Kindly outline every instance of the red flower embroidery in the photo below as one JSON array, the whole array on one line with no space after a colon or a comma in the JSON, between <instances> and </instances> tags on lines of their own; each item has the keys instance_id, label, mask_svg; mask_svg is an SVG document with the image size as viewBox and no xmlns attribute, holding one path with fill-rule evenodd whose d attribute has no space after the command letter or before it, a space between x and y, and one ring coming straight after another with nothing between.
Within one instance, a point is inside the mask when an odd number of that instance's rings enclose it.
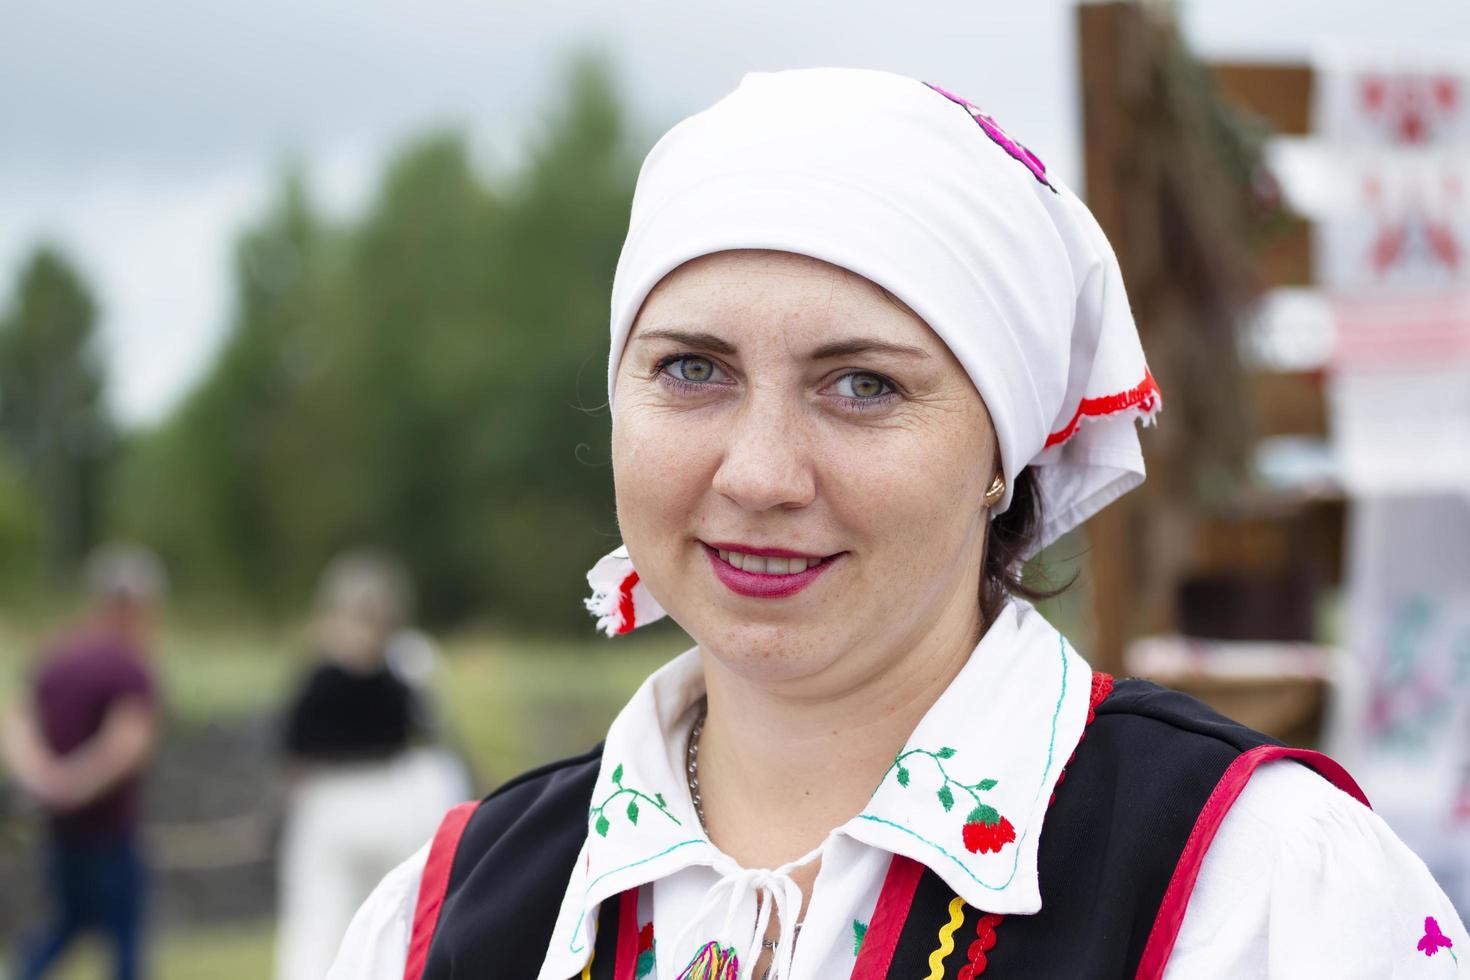
<instances>
[{"instance_id":1,"label":"red flower embroidery","mask_svg":"<svg viewBox=\"0 0 1470 980\"><path fill-rule=\"evenodd\" d=\"M1016 841L1016 834L1013 826L1008 819L1002 816L992 807L981 805L972 810L963 827L962 834L965 847L972 853L988 853L999 852L1003 846Z\"/></svg>"}]
</instances>

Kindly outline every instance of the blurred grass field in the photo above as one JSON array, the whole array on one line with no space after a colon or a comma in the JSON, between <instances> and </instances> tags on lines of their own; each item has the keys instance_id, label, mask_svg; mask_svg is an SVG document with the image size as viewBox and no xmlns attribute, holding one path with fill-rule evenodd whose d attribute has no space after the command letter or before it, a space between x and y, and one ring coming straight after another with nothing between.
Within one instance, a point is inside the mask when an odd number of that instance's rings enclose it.
<instances>
[{"instance_id":1,"label":"blurred grass field","mask_svg":"<svg viewBox=\"0 0 1470 980\"><path fill-rule=\"evenodd\" d=\"M593 634L582 640L475 634L454 636L442 640L434 686L449 737L470 764L481 793L527 768L589 747L603 736L610 721L644 677L690 643L676 627L661 625L614 642ZM188 738L197 728L280 712L291 693L296 677L308 664L304 629L201 623L180 617L161 628L156 657L170 720L165 738ZM218 924L156 923L150 950L151 976L163 980L208 977L212 980L257 980L271 976L274 923L268 920ZM33 620L21 622L0 619L0 703L8 704L20 694L35 652L48 633ZM78 944L56 976L59 980L90 980L107 975L104 951L91 941ZM5 978L11 954L0 945L0 978Z\"/></svg>"},{"instance_id":2,"label":"blurred grass field","mask_svg":"<svg viewBox=\"0 0 1470 980\"><path fill-rule=\"evenodd\" d=\"M214 926L198 929L166 931L156 937L149 950L146 976L159 980L265 980L273 974L273 928L271 923L249 923L236 926ZM47 980L99 980L111 976L108 952L97 939L88 936L73 947Z\"/></svg>"}]
</instances>

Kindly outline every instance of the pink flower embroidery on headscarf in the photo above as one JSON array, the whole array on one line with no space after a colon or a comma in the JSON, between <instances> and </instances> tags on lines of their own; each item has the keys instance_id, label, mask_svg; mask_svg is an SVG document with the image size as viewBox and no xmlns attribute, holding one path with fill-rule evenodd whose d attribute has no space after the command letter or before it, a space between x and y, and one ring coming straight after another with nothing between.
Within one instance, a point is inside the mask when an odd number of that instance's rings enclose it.
<instances>
[{"instance_id":1,"label":"pink flower embroidery on headscarf","mask_svg":"<svg viewBox=\"0 0 1470 980\"><path fill-rule=\"evenodd\" d=\"M932 83L925 83L929 88L965 109L990 139L1003 148L1007 153L1027 167L1036 179L1055 193L1056 189L1047 178L1045 165L1039 158L1022 144L1010 137L993 118L968 101Z\"/></svg>"},{"instance_id":2,"label":"pink flower embroidery on headscarf","mask_svg":"<svg viewBox=\"0 0 1470 980\"><path fill-rule=\"evenodd\" d=\"M1418 941L1417 948L1427 956L1432 956L1441 948L1450 949L1452 958L1454 954L1452 948L1453 942L1443 934L1435 918L1431 916L1425 919L1425 935Z\"/></svg>"}]
</instances>

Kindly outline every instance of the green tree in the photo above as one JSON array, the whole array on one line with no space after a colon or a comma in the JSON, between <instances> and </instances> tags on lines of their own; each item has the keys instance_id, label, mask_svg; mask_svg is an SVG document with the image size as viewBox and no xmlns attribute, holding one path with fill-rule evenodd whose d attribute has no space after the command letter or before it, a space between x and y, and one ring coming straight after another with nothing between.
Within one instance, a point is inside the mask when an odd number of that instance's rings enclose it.
<instances>
[{"instance_id":1,"label":"green tree","mask_svg":"<svg viewBox=\"0 0 1470 980\"><path fill-rule=\"evenodd\" d=\"M40 511L33 493L5 452L0 449L0 587L7 596L36 591L41 549Z\"/></svg>"},{"instance_id":2,"label":"green tree","mask_svg":"<svg viewBox=\"0 0 1470 980\"><path fill-rule=\"evenodd\" d=\"M637 160L610 66L600 58L586 55L571 65L559 105L547 109L547 123L507 206L505 261L501 271L510 286L500 312L506 326L495 386L481 390L476 413L480 439L493 439L493 453L467 455L467 465L483 464L480 519L468 525L481 535L481 551L501 556L490 564L486 593L514 618L584 627L585 570L616 543L606 412L591 410L605 402L608 302L613 273L626 229Z\"/></svg>"},{"instance_id":3,"label":"green tree","mask_svg":"<svg viewBox=\"0 0 1470 980\"><path fill-rule=\"evenodd\" d=\"M635 169L609 68L593 57L575 63L521 171L494 179L477 172L464 138L448 132L427 136L397 154L361 220L331 229L315 218L298 183L288 183L272 213L242 240L236 265L237 309L230 337L217 364L166 425L139 441L125 478L129 529L165 548L184 581L273 604L303 595L334 550L368 542L401 554L415 574L424 613L435 622L487 616L528 626L584 625L582 573L614 538L605 419L582 406L601 404L608 290L626 222Z\"/></svg>"},{"instance_id":4,"label":"green tree","mask_svg":"<svg viewBox=\"0 0 1470 980\"><path fill-rule=\"evenodd\" d=\"M299 174L290 172L268 214L240 240L235 252L236 312L227 341L206 376L159 429L140 438L122 472L117 521L127 534L153 542L176 566L181 579L198 589L272 602L290 594L291 537L284 533L273 506L278 438L293 426L301 390L311 382L310 345L330 288L330 234L315 215ZM318 460L289 475L284 493L299 492L326 460Z\"/></svg>"},{"instance_id":5,"label":"green tree","mask_svg":"<svg viewBox=\"0 0 1470 980\"><path fill-rule=\"evenodd\" d=\"M39 510L42 564L52 585L62 585L96 539L105 468L113 442L112 429L103 400L104 378L94 342L98 308L80 275L56 248L43 245L35 250L22 268L12 308L0 323L0 437Z\"/></svg>"},{"instance_id":6,"label":"green tree","mask_svg":"<svg viewBox=\"0 0 1470 980\"><path fill-rule=\"evenodd\" d=\"M346 471L354 474L359 512L376 530L375 538L401 554L416 573L425 611L435 618L452 619L471 613L482 602L487 555L476 546L464 503L478 491L465 472L465 456L478 448L465 440L480 393L493 386L504 335L502 207L475 174L463 139L439 134L411 146L390 167L377 202L355 237L349 277L358 309L351 360L344 359L335 389L337 402L353 404L351 429L339 435Z\"/></svg>"}]
</instances>

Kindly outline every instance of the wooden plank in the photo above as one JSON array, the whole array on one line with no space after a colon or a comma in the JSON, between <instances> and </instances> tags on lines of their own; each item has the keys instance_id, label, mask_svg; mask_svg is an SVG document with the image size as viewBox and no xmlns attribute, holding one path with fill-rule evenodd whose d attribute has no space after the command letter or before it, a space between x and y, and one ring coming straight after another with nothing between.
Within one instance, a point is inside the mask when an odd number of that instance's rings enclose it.
<instances>
[{"instance_id":1,"label":"wooden plank","mask_svg":"<svg viewBox=\"0 0 1470 980\"><path fill-rule=\"evenodd\" d=\"M1293 63L1217 62L1208 66L1222 94L1229 102L1259 118L1280 135L1303 136L1310 131L1315 72L1309 65ZM1313 270L1312 236L1309 223L1293 218L1262 242L1259 252L1261 276L1268 287L1311 285Z\"/></svg>"},{"instance_id":2,"label":"wooden plank","mask_svg":"<svg viewBox=\"0 0 1470 980\"><path fill-rule=\"evenodd\" d=\"M1266 575L1281 572L1288 566L1292 556L1287 530L1280 514L1247 514L1242 515L1212 516L1200 521L1196 528L1194 573L1200 575L1220 575L1228 573Z\"/></svg>"},{"instance_id":3,"label":"wooden plank","mask_svg":"<svg viewBox=\"0 0 1470 980\"><path fill-rule=\"evenodd\" d=\"M1315 73L1309 65L1285 63L1216 62L1209 67L1227 100L1266 121L1278 134L1300 136L1309 133Z\"/></svg>"},{"instance_id":4,"label":"wooden plank","mask_svg":"<svg viewBox=\"0 0 1470 980\"><path fill-rule=\"evenodd\" d=\"M1324 437L1328 435L1326 399L1322 375L1314 372L1259 372L1246 376L1247 390L1255 418L1255 435L1262 437L1292 435Z\"/></svg>"}]
</instances>

